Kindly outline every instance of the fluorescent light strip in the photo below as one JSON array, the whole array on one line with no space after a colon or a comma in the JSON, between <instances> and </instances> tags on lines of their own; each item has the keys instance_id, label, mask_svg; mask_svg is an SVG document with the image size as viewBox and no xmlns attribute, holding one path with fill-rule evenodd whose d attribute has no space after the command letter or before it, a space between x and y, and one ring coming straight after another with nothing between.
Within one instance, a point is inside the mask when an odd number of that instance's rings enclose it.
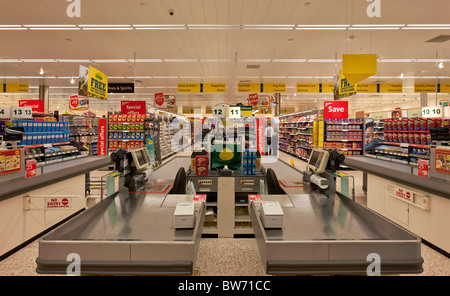
<instances>
[{"instance_id":1,"label":"fluorescent light strip","mask_svg":"<svg viewBox=\"0 0 450 296\"><path fill-rule=\"evenodd\" d=\"M93 63L125 63L129 61L126 59L101 59L99 60L92 60Z\"/></svg>"},{"instance_id":2,"label":"fluorescent light strip","mask_svg":"<svg viewBox=\"0 0 450 296\"><path fill-rule=\"evenodd\" d=\"M83 30L133 30L133 28L131 27L87 27L83 28Z\"/></svg>"},{"instance_id":3,"label":"fluorescent light strip","mask_svg":"<svg viewBox=\"0 0 450 296\"><path fill-rule=\"evenodd\" d=\"M56 62L56 60L54 59L24 59L20 60L23 62L27 62L34 63L32 62L45 63L49 63Z\"/></svg>"},{"instance_id":4,"label":"fluorescent light strip","mask_svg":"<svg viewBox=\"0 0 450 296\"><path fill-rule=\"evenodd\" d=\"M66 30L66 31L71 30L82 30L79 28L73 27L75 28L69 27L71 28L65 27L60 28L54 27L31 27L33 28L29 28L29 30L52 30L56 31L56 30L60 31L59 30L63 31Z\"/></svg>"},{"instance_id":5,"label":"fluorescent light strip","mask_svg":"<svg viewBox=\"0 0 450 296\"><path fill-rule=\"evenodd\" d=\"M163 59L164 62L199 62L199 60L197 59Z\"/></svg>"},{"instance_id":6,"label":"fluorescent light strip","mask_svg":"<svg viewBox=\"0 0 450 296\"><path fill-rule=\"evenodd\" d=\"M350 27L347 29L352 30L399 30L402 28L400 27Z\"/></svg>"},{"instance_id":7,"label":"fluorescent light strip","mask_svg":"<svg viewBox=\"0 0 450 296\"><path fill-rule=\"evenodd\" d=\"M345 27L296 27L295 30L347 30L347 28Z\"/></svg>"},{"instance_id":8,"label":"fluorescent light strip","mask_svg":"<svg viewBox=\"0 0 450 296\"><path fill-rule=\"evenodd\" d=\"M128 59L128 62L146 63L163 62L163 60L161 59L135 59L137 60L132 59Z\"/></svg>"},{"instance_id":9,"label":"fluorescent light strip","mask_svg":"<svg viewBox=\"0 0 450 296\"><path fill-rule=\"evenodd\" d=\"M372 24L365 24L367 25L359 24L353 24L355 25L351 25L351 27L402 27L407 26L404 24Z\"/></svg>"},{"instance_id":10,"label":"fluorescent light strip","mask_svg":"<svg viewBox=\"0 0 450 296\"><path fill-rule=\"evenodd\" d=\"M97 25L78 25L79 27L86 28L93 27L98 28L102 27L107 28L124 27L131 27L131 25L109 25L103 24L99 24Z\"/></svg>"},{"instance_id":11,"label":"fluorescent light strip","mask_svg":"<svg viewBox=\"0 0 450 296\"><path fill-rule=\"evenodd\" d=\"M205 24L194 24L190 25L187 25L188 29L239 29L242 27L239 25L221 25L211 24L213 25Z\"/></svg>"},{"instance_id":12,"label":"fluorescent light strip","mask_svg":"<svg viewBox=\"0 0 450 296\"><path fill-rule=\"evenodd\" d=\"M321 24L314 25L310 24L312 25L296 25L296 28L305 28L316 27L320 27L333 28L331 27L338 28L346 28L350 26L348 25L343 25L345 24L337 25L319 25Z\"/></svg>"},{"instance_id":13,"label":"fluorescent light strip","mask_svg":"<svg viewBox=\"0 0 450 296\"><path fill-rule=\"evenodd\" d=\"M404 27L400 29L404 30L450 30L450 26L446 27Z\"/></svg>"},{"instance_id":14,"label":"fluorescent light strip","mask_svg":"<svg viewBox=\"0 0 450 296\"><path fill-rule=\"evenodd\" d=\"M263 62L271 62L271 59L242 59L238 60L238 62L247 63L251 63L256 62L254 63Z\"/></svg>"},{"instance_id":15,"label":"fluorescent light strip","mask_svg":"<svg viewBox=\"0 0 450 296\"><path fill-rule=\"evenodd\" d=\"M301 62L305 62L308 60L306 59L272 59L272 62L287 62L292 63Z\"/></svg>"},{"instance_id":16,"label":"fluorescent light strip","mask_svg":"<svg viewBox=\"0 0 450 296\"><path fill-rule=\"evenodd\" d=\"M450 24L408 24L405 26L410 27L450 27Z\"/></svg>"},{"instance_id":17,"label":"fluorescent light strip","mask_svg":"<svg viewBox=\"0 0 450 296\"><path fill-rule=\"evenodd\" d=\"M24 25L24 27L34 28L35 27L49 27L47 28L54 27L76 27L76 25L64 24L66 25L49 25L43 24L45 25Z\"/></svg>"}]
</instances>

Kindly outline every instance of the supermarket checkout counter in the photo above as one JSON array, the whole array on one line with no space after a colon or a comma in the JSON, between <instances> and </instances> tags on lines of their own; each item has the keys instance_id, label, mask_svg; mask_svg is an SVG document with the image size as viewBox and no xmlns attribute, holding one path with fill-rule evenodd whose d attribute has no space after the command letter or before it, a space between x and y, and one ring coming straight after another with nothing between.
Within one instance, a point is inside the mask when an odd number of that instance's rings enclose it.
<instances>
[{"instance_id":1,"label":"supermarket checkout counter","mask_svg":"<svg viewBox=\"0 0 450 296\"><path fill-rule=\"evenodd\" d=\"M424 169L428 176L419 176L390 166L391 164L385 161L361 156L351 156L346 158L345 163L348 167L364 172L367 177L367 207L418 236L447 255L450 253L450 235L448 231L450 206L450 168L447 173L435 168L438 164L436 154L445 156L450 155L450 147L437 147L431 149L429 169Z\"/></svg>"},{"instance_id":2,"label":"supermarket checkout counter","mask_svg":"<svg viewBox=\"0 0 450 296\"><path fill-rule=\"evenodd\" d=\"M86 174L104 167L110 163L109 157L85 157L52 165L41 174L33 177L26 178L26 167L23 149L15 149L20 164L14 173L0 175L0 258L5 257L16 249L52 227L84 210L86 206Z\"/></svg>"},{"instance_id":3,"label":"supermarket checkout counter","mask_svg":"<svg viewBox=\"0 0 450 296\"><path fill-rule=\"evenodd\" d=\"M263 195L250 203L250 215L262 262L267 274L274 275L294 275L329 274L334 275L357 274L365 275L370 264L369 255L375 253L381 257L381 274L422 273L421 240L416 236L368 209L363 207L337 191L337 176L334 169L326 166L328 158L325 151L313 150L307 170L303 172L303 179L295 185L283 187L286 195Z\"/></svg>"},{"instance_id":4,"label":"supermarket checkout counter","mask_svg":"<svg viewBox=\"0 0 450 296\"><path fill-rule=\"evenodd\" d=\"M327 174L324 181L323 175L316 177L311 174L306 174L309 178L292 182L285 182L281 192L267 190L265 195L261 195L261 200L247 203L253 231L265 269L267 274L365 274L368 266L367 256L373 252L381 256L381 273L422 273L422 262L419 238L376 214L358 205L349 198L336 192L335 175ZM164 168L165 164L154 171L138 192L122 191L116 196L111 196L48 234L39 241L39 256L37 260L37 272L42 273L65 273L69 263L67 256L72 253L80 254L82 274L129 274L166 275L193 274L198 248L205 223L205 209L208 203L205 199L196 202L192 227L181 229L177 227L177 212L180 203L191 203L196 197L188 194L171 194L176 181L158 178L158 170ZM276 202L281 206L283 213L282 227L266 227L261 216L262 202ZM221 176L217 187L218 192L234 193L235 180L230 176ZM288 169L289 165L282 162L271 166L276 170ZM226 225L224 236L232 235L233 224ZM218 222L224 217L223 210L219 209ZM189 165L189 158L184 158L180 161L185 165ZM232 199L233 207L238 206Z\"/></svg>"},{"instance_id":5,"label":"supermarket checkout counter","mask_svg":"<svg viewBox=\"0 0 450 296\"><path fill-rule=\"evenodd\" d=\"M99 275L189 275L193 273L203 227L205 212L205 203L201 201L193 203L193 196L169 194L173 184L173 179L157 179L161 175L166 175L165 165L159 167L154 171L148 171L149 158L145 148L135 150L130 153L115 153L112 157L118 169L123 171L119 192L105 199L93 207L57 228L39 240L39 256L36 261L38 273L49 274L65 274L68 266L67 256L72 253L78 254L81 260L81 273ZM192 205L191 224L186 227L177 225L174 217L180 205ZM179 160L175 159L167 163L169 168L174 164L182 165L185 161L189 164L190 158ZM129 169L120 169L121 165Z\"/></svg>"}]
</instances>

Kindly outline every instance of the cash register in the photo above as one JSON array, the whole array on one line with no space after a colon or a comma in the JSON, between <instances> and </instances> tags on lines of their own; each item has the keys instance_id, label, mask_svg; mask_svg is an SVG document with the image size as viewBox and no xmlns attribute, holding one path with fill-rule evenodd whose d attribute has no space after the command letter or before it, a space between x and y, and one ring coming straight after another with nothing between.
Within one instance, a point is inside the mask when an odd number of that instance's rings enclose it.
<instances>
[{"instance_id":1,"label":"cash register","mask_svg":"<svg viewBox=\"0 0 450 296\"><path fill-rule=\"evenodd\" d=\"M152 173L150 156L146 148L139 148L128 152L123 149L117 151L111 155L111 159L115 162L115 170L122 172L124 172L124 178L121 179L123 183L121 185L119 191L125 191L124 187L128 189L128 193L135 193L140 189L144 187Z\"/></svg>"},{"instance_id":2,"label":"cash register","mask_svg":"<svg viewBox=\"0 0 450 296\"><path fill-rule=\"evenodd\" d=\"M313 149L310 156L306 169L303 173L303 185L314 185L318 186L321 190L328 190L335 191L335 186L334 177L331 173L339 170L340 166L345 160L345 156L339 152L335 149L328 151L329 150Z\"/></svg>"}]
</instances>

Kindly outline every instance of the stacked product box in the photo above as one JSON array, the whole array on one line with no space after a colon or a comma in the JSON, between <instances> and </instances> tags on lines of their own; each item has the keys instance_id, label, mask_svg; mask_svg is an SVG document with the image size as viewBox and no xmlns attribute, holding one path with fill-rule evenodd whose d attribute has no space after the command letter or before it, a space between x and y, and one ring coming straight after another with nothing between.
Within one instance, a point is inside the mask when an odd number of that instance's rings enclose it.
<instances>
[{"instance_id":1,"label":"stacked product box","mask_svg":"<svg viewBox=\"0 0 450 296\"><path fill-rule=\"evenodd\" d=\"M243 154L243 161L242 163L243 167L242 171L243 175L256 175L257 165L257 152L254 150L250 150L246 149Z\"/></svg>"},{"instance_id":2,"label":"stacked product box","mask_svg":"<svg viewBox=\"0 0 450 296\"><path fill-rule=\"evenodd\" d=\"M13 127L23 127L24 131L23 140L18 144L24 146L45 144L67 142L69 141L70 131L70 127L69 122L46 121L24 120L13 120Z\"/></svg>"},{"instance_id":3,"label":"stacked product box","mask_svg":"<svg viewBox=\"0 0 450 296\"><path fill-rule=\"evenodd\" d=\"M417 144L424 145L432 145L430 129L436 127L441 127L443 123L442 119L438 118L415 118L413 119L389 119L385 120L385 128L384 126L385 140L386 142L401 143Z\"/></svg>"},{"instance_id":4,"label":"stacked product box","mask_svg":"<svg viewBox=\"0 0 450 296\"><path fill-rule=\"evenodd\" d=\"M208 155L196 155L195 158L195 162L196 176L206 176L208 175L208 171L209 163Z\"/></svg>"}]
</instances>

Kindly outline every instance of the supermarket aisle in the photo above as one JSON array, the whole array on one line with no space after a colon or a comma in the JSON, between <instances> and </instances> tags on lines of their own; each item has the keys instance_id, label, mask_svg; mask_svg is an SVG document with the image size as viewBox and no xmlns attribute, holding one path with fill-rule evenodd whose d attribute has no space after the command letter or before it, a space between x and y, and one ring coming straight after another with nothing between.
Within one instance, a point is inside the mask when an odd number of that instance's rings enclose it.
<instances>
[{"instance_id":1,"label":"supermarket aisle","mask_svg":"<svg viewBox=\"0 0 450 296\"><path fill-rule=\"evenodd\" d=\"M225 239L226 238L203 238L201 241L197 260L195 268L197 274L203 276L258 276L265 275L263 267L260 259L256 242L254 238ZM38 275L35 271L36 265L35 261L38 256L38 241L36 240L11 256L0 262L0 276L29 276ZM424 260L424 272L418 276L450 276L450 259L435 251L422 243L422 256ZM349 174L355 176L356 201L363 205L366 205L366 198L361 188L362 182L362 172L354 171L345 171ZM289 164L293 160L295 169L304 170L306 163L287 154L281 153L279 159ZM186 156L191 155L188 153L180 153L175 156ZM164 161L167 162L175 157L174 156Z\"/></svg>"}]
</instances>

